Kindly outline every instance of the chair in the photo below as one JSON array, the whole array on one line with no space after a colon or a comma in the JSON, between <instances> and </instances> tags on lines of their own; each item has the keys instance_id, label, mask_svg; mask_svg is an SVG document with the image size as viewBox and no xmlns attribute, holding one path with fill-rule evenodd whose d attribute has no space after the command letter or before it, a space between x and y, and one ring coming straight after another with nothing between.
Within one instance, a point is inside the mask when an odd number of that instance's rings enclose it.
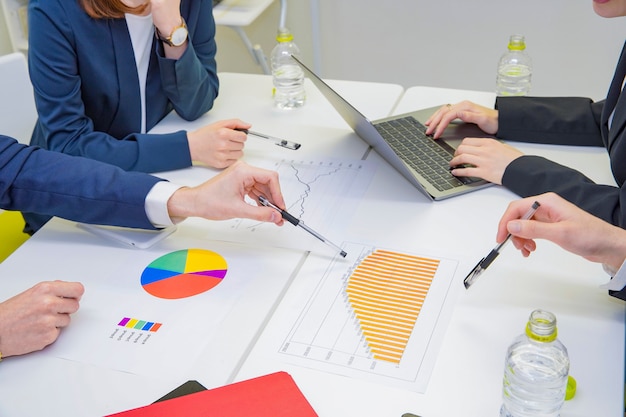
<instances>
[{"instance_id":1,"label":"chair","mask_svg":"<svg viewBox=\"0 0 626 417\"><path fill-rule=\"evenodd\" d=\"M0 101L0 134L10 136L16 139L21 143L28 145L37 119L37 113L35 105L33 89L32 85L30 81L26 59L22 53L17 52L6 55L0 57L0 96L3 98Z\"/></svg>"},{"instance_id":2,"label":"chair","mask_svg":"<svg viewBox=\"0 0 626 417\"><path fill-rule=\"evenodd\" d=\"M34 98L33 88L29 78L26 57L21 53L12 53L0 57L0 102L0 134L10 136L16 139L21 143L28 144L37 119L37 113ZM23 233L24 221L19 212L5 211L0 210L0 263L29 238L27 234Z\"/></svg>"},{"instance_id":3,"label":"chair","mask_svg":"<svg viewBox=\"0 0 626 417\"><path fill-rule=\"evenodd\" d=\"M25 223L21 214L16 211L2 211L0 214L0 263L6 259L10 255L23 243L29 238L29 235L23 232L23 230Z\"/></svg>"}]
</instances>

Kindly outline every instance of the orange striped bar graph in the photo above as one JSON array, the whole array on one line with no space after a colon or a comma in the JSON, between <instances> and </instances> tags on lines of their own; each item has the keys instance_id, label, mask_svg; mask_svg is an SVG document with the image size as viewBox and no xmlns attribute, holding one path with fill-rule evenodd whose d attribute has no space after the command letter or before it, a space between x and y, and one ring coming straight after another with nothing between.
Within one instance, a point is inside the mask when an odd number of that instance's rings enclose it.
<instances>
[{"instance_id":1,"label":"orange striped bar graph","mask_svg":"<svg viewBox=\"0 0 626 417\"><path fill-rule=\"evenodd\" d=\"M348 280L346 291L349 302L355 313L373 358L399 364L439 264L438 260L378 249L367 255L354 270Z\"/></svg>"}]
</instances>

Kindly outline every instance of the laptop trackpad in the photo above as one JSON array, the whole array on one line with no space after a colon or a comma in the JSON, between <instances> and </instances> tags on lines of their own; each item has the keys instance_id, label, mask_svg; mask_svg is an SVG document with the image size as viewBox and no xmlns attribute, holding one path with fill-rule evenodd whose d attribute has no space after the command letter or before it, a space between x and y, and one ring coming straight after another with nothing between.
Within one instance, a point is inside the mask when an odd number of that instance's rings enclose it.
<instances>
[{"instance_id":1,"label":"laptop trackpad","mask_svg":"<svg viewBox=\"0 0 626 417\"><path fill-rule=\"evenodd\" d=\"M441 137L446 140L449 145L456 149L463 139L467 137L494 137L486 133L481 130L477 125L469 123L462 122L454 122L447 126L447 127Z\"/></svg>"}]
</instances>

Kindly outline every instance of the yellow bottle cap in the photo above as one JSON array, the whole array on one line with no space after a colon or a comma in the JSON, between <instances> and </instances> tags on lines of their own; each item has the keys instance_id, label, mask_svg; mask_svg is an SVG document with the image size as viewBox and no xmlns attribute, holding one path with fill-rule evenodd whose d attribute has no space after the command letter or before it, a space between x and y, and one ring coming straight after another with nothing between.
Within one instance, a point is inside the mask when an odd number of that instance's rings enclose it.
<instances>
[{"instance_id":1,"label":"yellow bottle cap","mask_svg":"<svg viewBox=\"0 0 626 417\"><path fill-rule=\"evenodd\" d=\"M577 382L576 381L572 376L568 376L565 399L566 401L572 399L575 395L577 386Z\"/></svg>"},{"instance_id":2,"label":"yellow bottle cap","mask_svg":"<svg viewBox=\"0 0 626 417\"><path fill-rule=\"evenodd\" d=\"M277 34L276 40L280 43L289 42L293 41L293 36L292 34L288 29L284 28L280 28Z\"/></svg>"}]
</instances>

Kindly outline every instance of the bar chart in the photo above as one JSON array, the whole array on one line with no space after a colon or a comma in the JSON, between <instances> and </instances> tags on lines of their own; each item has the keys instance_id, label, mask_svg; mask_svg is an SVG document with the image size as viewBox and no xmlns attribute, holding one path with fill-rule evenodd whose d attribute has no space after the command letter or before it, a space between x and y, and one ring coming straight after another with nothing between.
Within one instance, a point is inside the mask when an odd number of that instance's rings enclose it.
<instances>
[{"instance_id":1,"label":"bar chart","mask_svg":"<svg viewBox=\"0 0 626 417\"><path fill-rule=\"evenodd\" d=\"M376 250L361 261L349 277L346 291L350 306L354 311L367 344L374 358L399 364L414 327L439 264L439 260L384 250Z\"/></svg>"},{"instance_id":2,"label":"bar chart","mask_svg":"<svg viewBox=\"0 0 626 417\"><path fill-rule=\"evenodd\" d=\"M458 267L458 260L427 254L415 254L393 249L373 247L365 244L348 242L342 245L343 249L356 257L349 261L335 258L326 269L323 277L308 297L296 319L291 319L292 324L276 352L283 361L342 375L390 384L420 392L425 389L436 358L451 306L445 301Z\"/></svg>"}]
</instances>

